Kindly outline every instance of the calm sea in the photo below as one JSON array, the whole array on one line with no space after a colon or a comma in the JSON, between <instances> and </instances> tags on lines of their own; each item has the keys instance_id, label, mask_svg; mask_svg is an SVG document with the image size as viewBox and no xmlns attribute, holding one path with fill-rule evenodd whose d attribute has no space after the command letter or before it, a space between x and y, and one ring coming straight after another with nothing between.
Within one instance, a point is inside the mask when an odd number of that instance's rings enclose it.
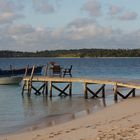
<instances>
[{"instance_id":1,"label":"calm sea","mask_svg":"<svg viewBox=\"0 0 140 140\"><path fill-rule=\"evenodd\" d=\"M29 99L26 95L22 99L21 92L21 85L0 85L0 134L8 133L25 130L32 130L37 129L43 126L51 126L59 123L77 118L94 112L114 103L113 99L112 88L108 86L106 93L106 100L98 99L92 99L90 98L86 100L83 96L83 88L81 84L74 84L72 92L73 92L73 98L65 97L61 98L56 95L58 94L55 90L54 93L55 97L51 99L41 96L36 96L33 94ZM73 77L79 77L99 78L108 79L112 78L117 79L124 79L128 80L130 79L134 80L139 81L140 77L140 58L4 58L0 60L0 67L6 69L11 65L16 68L24 67L28 65L32 66L33 64L40 65L46 65L50 61L54 61L59 64L64 68L73 65L72 73Z\"/></svg>"}]
</instances>

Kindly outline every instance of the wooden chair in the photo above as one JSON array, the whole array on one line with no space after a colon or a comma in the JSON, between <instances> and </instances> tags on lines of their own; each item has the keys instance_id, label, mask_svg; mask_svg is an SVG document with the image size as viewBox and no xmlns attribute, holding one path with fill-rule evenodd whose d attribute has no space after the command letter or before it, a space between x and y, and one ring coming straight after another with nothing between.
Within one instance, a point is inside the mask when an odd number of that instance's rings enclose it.
<instances>
[{"instance_id":1,"label":"wooden chair","mask_svg":"<svg viewBox=\"0 0 140 140\"><path fill-rule=\"evenodd\" d=\"M65 75L70 75L68 76L72 77L71 70L72 70L72 66L71 64L70 68L65 68L63 72L63 77L65 77Z\"/></svg>"},{"instance_id":2,"label":"wooden chair","mask_svg":"<svg viewBox=\"0 0 140 140\"><path fill-rule=\"evenodd\" d=\"M60 76L60 78L62 74L60 65L53 65L52 70L52 75L55 76Z\"/></svg>"}]
</instances>

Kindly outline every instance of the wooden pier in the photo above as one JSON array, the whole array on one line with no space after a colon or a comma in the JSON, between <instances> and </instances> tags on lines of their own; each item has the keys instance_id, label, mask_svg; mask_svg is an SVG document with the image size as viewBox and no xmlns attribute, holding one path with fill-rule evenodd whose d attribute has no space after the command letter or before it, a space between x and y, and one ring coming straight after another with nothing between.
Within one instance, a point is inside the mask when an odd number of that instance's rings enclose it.
<instances>
[{"instance_id":1,"label":"wooden pier","mask_svg":"<svg viewBox=\"0 0 140 140\"><path fill-rule=\"evenodd\" d=\"M89 92L91 94L93 98L98 98L100 93L102 95L99 97L105 98L105 86L108 85L112 85L113 92L114 96L114 100L118 101L118 96L122 97L124 99L128 98L131 95L133 98L135 95L135 91L136 89L140 89L140 84L133 83L127 82L128 83L110 80L102 80L83 78L65 77L58 77L40 76L33 76L31 73L31 76L24 76L23 81L24 82L22 91L22 95L24 95L24 91L27 90L28 95L30 96L32 90L36 91L33 93L36 95L40 95L42 94L51 97L53 96L53 89L54 89L60 92L59 95L60 96L64 95L65 96L72 96L72 84L75 83L82 83L84 86L84 96L87 100ZM96 91L91 90L90 87L95 84L98 85L100 85L99 89ZM126 94L120 92L120 88L121 89L123 88L127 89L128 93L124 93ZM41 85L39 88L35 87L33 83L35 83L36 82L41 83ZM60 87L57 83L62 84ZM131 91L128 91L129 90Z\"/></svg>"}]
</instances>

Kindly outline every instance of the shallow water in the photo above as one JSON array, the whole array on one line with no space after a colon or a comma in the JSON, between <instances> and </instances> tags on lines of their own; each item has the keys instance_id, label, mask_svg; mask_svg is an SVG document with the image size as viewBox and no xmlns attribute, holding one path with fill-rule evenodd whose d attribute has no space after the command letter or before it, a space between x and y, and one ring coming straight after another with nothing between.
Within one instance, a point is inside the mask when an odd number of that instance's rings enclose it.
<instances>
[{"instance_id":1,"label":"shallow water","mask_svg":"<svg viewBox=\"0 0 140 140\"><path fill-rule=\"evenodd\" d=\"M90 98L86 100L83 95L83 88L81 84L74 83L72 91L73 95L72 98L66 97L61 98L57 96L58 94L55 90L53 93L54 97L52 99L41 96L37 96L33 95L29 99L26 95L22 99L21 92L21 85L0 85L0 134L9 133L22 130L29 129L35 129L39 128L43 126L51 126L63 122L83 116L97 111L108 105L114 104L112 90L112 86L107 86L106 91L106 100L98 99L94 99ZM8 68L11 64L15 67L21 67L34 64L39 65L46 65L50 61L55 61L63 67L67 67L68 66L73 65L72 73L74 77L79 77L102 78L107 79L111 78L120 79L132 79L135 81L139 81L140 77L140 58L66 58L17 58L5 58L0 60L0 64L1 68ZM35 127L30 127L33 125Z\"/></svg>"}]
</instances>

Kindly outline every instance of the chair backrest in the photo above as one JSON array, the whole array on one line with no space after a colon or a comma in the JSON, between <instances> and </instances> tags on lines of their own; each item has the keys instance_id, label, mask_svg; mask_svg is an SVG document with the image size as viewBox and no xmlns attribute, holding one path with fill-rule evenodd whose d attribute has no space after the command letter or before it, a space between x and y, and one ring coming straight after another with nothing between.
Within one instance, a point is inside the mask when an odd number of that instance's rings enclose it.
<instances>
[{"instance_id":1,"label":"chair backrest","mask_svg":"<svg viewBox=\"0 0 140 140\"><path fill-rule=\"evenodd\" d=\"M53 75L61 75L61 69L60 65L54 65L52 69Z\"/></svg>"},{"instance_id":2,"label":"chair backrest","mask_svg":"<svg viewBox=\"0 0 140 140\"><path fill-rule=\"evenodd\" d=\"M69 72L71 72L72 68L72 64L69 69Z\"/></svg>"}]
</instances>

